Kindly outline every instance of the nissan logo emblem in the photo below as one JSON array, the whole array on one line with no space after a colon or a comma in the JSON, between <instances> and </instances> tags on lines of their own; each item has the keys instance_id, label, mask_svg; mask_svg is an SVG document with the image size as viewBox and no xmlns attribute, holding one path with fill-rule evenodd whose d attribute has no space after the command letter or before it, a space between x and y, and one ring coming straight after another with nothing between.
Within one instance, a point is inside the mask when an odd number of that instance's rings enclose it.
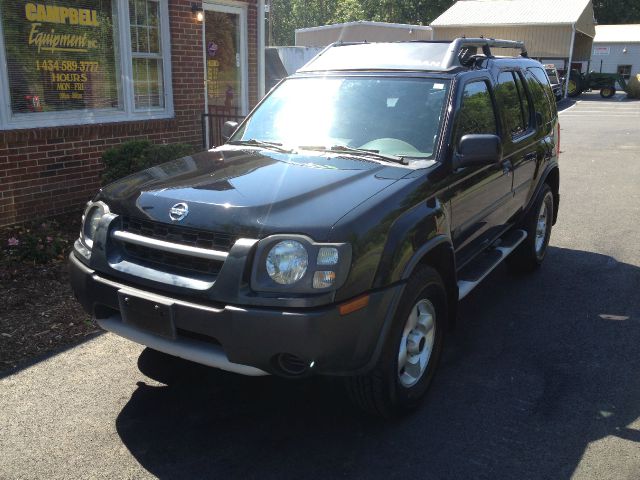
<instances>
[{"instance_id":1,"label":"nissan logo emblem","mask_svg":"<svg viewBox=\"0 0 640 480\"><path fill-rule=\"evenodd\" d=\"M187 203L177 203L171 207L169 214L171 220L176 221L180 221L187 216L189 211Z\"/></svg>"}]
</instances>

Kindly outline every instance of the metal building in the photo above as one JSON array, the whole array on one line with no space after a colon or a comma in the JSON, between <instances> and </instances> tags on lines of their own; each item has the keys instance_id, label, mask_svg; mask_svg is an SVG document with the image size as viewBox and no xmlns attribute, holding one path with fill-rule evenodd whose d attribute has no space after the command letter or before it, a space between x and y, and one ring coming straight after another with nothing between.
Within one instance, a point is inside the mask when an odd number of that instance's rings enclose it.
<instances>
[{"instance_id":1,"label":"metal building","mask_svg":"<svg viewBox=\"0 0 640 480\"><path fill-rule=\"evenodd\" d=\"M640 24L631 24L627 25L596 25L596 33L593 44L590 69L597 72L608 73L619 73L627 80L634 75L640 74Z\"/></svg>"},{"instance_id":2,"label":"metal building","mask_svg":"<svg viewBox=\"0 0 640 480\"><path fill-rule=\"evenodd\" d=\"M588 62L591 56L592 42L595 35L595 24L592 0L460 0L431 23L434 40L449 40L460 36L498 38L524 41L530 56L534 58L549 60L562 60L566 68L576 62Z\"/></svg>"},{"instance_id":3,"label":"metal building","mask_svg":"<svg viewBox=\"0 0 640 480\"><path fill-rule=\"evenodd\" d=\"M429 26L366 21L358 21L297 29L295 31L295 46L318 47L324 47L337 41L352 42L357 41L382 42L420 40L432 40L432 30Z\"/></svg>"}]
</instances>

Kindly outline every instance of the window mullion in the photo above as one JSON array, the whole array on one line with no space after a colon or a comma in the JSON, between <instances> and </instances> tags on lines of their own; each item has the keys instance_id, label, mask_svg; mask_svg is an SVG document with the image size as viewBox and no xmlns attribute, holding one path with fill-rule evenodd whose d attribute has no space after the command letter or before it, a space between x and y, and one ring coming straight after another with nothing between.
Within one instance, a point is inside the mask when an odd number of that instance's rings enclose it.
<instances>
[{"instance_id":1,"label":"window mullion","mask_svg":"<svg viewBox=\"0 0 640 480\"><path fill-rule=\"evenodd\" d=\"M164 110L168 113L174 115L173 105L172 82L171 50L170 39L170 29L168 11L168 0L158 2L159 21L158 24L159 26L158 33L162 63L163 90L164 100Z\"/></svg>"},{"instance_id":2,"label":"window mullion","mask_svg":"<svg viewBox=\"0 0 640 480\"><path fill-rule=\"evenodd\" d=\"M121 63L123 93L124 97L123 102L124 109L128 116L132 115L134 111L133 70L131 38L130 35L130 20L129 4L128 0L119 0L120 14L118 20L120 27Z\"/></svg>"}]
</instances>

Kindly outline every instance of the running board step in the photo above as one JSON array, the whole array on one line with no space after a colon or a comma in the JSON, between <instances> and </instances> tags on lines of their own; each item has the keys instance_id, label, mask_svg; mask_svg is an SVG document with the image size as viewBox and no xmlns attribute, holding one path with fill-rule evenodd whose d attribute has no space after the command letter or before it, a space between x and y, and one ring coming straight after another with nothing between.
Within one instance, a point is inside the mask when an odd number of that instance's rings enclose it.
<instances>
[{"instance_id":1,"label":"running board step","mask_svg":"<svg viewBox=\"0 0 640 480\"><path fill-rule=\"evenodd\" d=\"M484 252L468 266L466 266L458 275L459 301L467 295L516 248L520 243L526 239L527 233L523 230L515 230L510 232L496 242L496 244Z\"/></svg>"}]
</instances>

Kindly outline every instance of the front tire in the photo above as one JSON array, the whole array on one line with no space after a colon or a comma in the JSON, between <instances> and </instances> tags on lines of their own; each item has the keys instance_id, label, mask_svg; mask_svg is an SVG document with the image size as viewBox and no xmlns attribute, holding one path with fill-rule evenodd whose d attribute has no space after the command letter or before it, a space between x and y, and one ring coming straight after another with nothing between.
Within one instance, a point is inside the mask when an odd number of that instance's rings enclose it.
<instances>
[{"instance_id":1,"label":"front tire","mask_svg":"<svg viewBox=\"0 0 640 480\"><path fill-rule=\"evenodd\" d=\"M404 291L378 362L370 373L345 379L347 390L352 401L358 406L369 413L379 416L388 417L408 411L416 407L424 396L434 375L442 351L443 339L447 316L447 297L443 281L437 271L430 267L422 267L412 275Z\"/></svg>"},{"instance_id":2,"label":"front tire","mask_svg":"<svg viewBox=\"0 0 640 480\"><path fill-rule=\"evenodd\" d=\"M538 268L542 263L545 257L550 237L552 227L554 212L554 199L553 194L549 185L545 183L537 198L535 203L525 218L522 226L527 233L527 237L507 259L507 263L511 270L517 272L530 272Z\"/></svg>"},{"instance_id":3,"label":"front tire","mask_svg":"<svg viewBox=\"0 0 640 480\"><path fill-rule=\"evenodd\" d=\"M600 89L600 94L602 98L610 98L614 96L616 92L615 88L611 87L604 87Z\"/></svg>"}]
</instances>

